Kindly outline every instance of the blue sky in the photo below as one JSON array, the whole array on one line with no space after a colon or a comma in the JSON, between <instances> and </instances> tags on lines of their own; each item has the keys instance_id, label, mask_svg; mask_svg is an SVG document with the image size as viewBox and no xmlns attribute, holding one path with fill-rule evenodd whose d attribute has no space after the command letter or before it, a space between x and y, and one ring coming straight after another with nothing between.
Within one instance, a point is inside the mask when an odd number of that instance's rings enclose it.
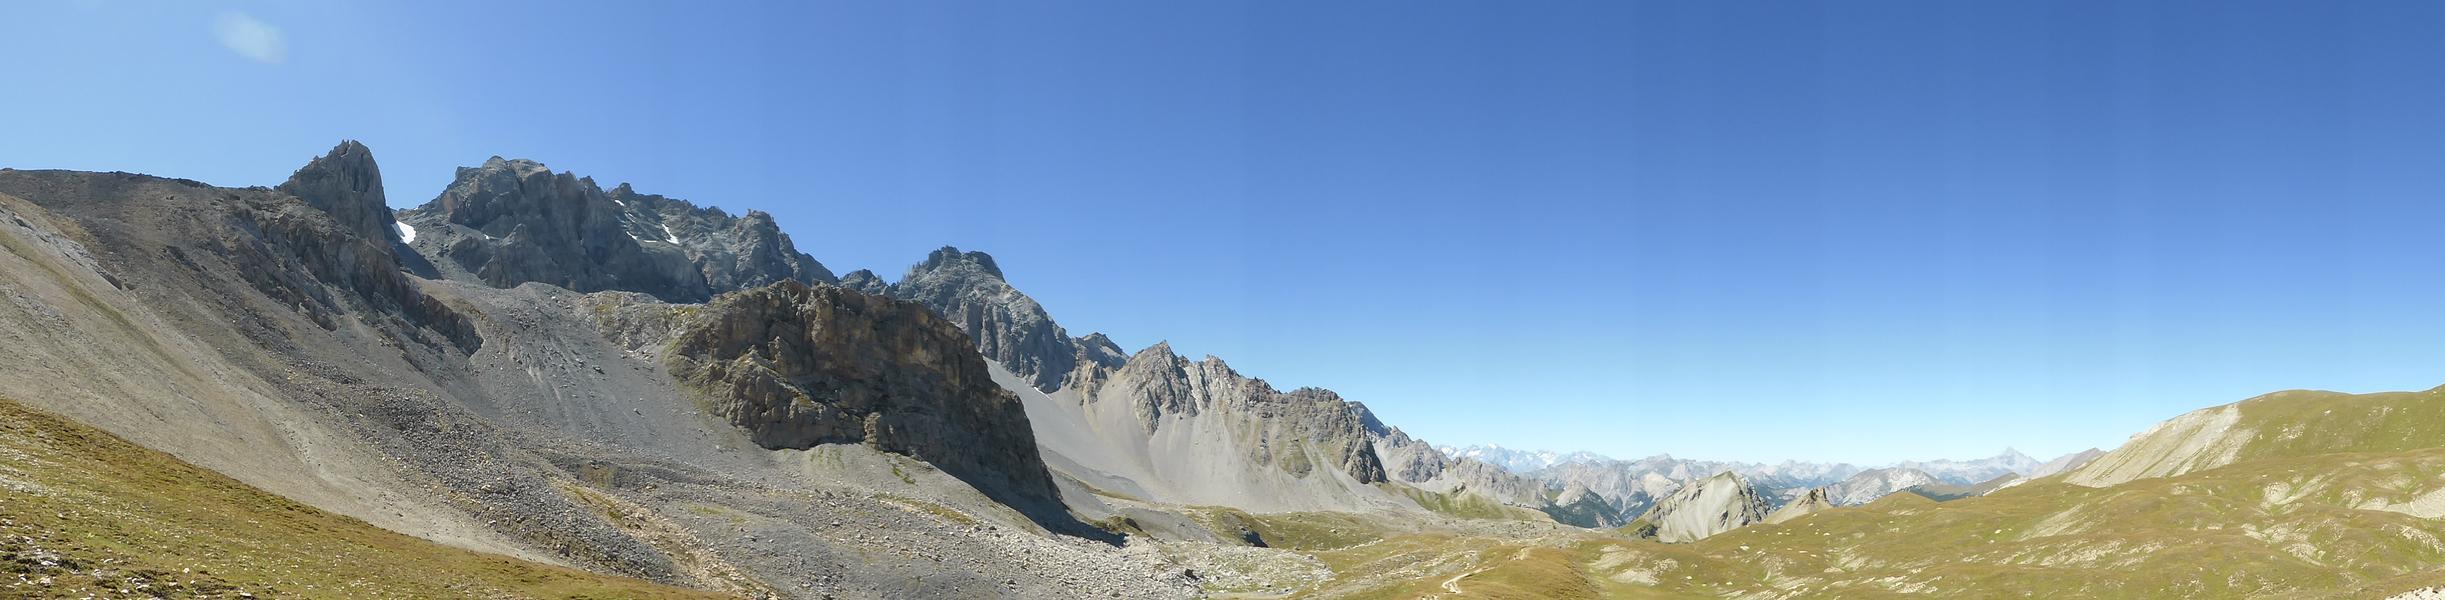
<instances>
[{"instance_id":1,"label":"blue sky","mask_svg":"<svg viewBox=\"0 0 2445 600\"><path fill-rule=\"evenodd\" d=\"M2445 246L2434 242L2445 215L2445 3L1776 2L1602 3L1301 2L803 3L756 5L38 1L0 5L11 88L0 96L0 166L142 171L227 185L269 185L343 137L374 148L395 206L423 204L461 167L503 154L724 208L772 211L802 248L839 272L869 267L892 277L943 243L986 251L1075 334L1102 330L1132 349L1164 339L1281 386L1330 386L1429 441L1733 459L1889 460L1990 455L2008 444L2041 456L2108 445L2175 413L2281 389L2419 390L2445 382Z\"/></svg>"}]
</instances>

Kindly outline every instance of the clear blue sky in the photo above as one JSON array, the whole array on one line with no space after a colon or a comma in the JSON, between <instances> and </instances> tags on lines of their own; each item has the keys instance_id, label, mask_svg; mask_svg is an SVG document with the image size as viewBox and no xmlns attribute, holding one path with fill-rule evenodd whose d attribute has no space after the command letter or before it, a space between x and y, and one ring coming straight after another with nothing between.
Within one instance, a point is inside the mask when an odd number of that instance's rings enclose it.
<instances>
[{"instance_id":1,"label":"clear blue sky","mask_svg":"<svg viewBox=\"0 0 2445 600\"><path fill-rule=\"evenodd\" d=\"M1074 334L1102 330L1133 349L1164 339L1284 386L1330 386L1430 441L1717 458L1879 460L1984 456L2010 444L2040 456L2106 445L2176 413L2284 388L2423 389L2445 380L2445 44L2445 3L1771 2L1603 3L886 2L707 8L678 4L30 2L0 4L9 88L0 94L0 166L142 171L227 185L271 184L342 137L367 141L383 165L394 205L423 204L462 166L499 153L704 203L774 212L801 247L839 272L871 267L892 277L942 243L990 252Z\"/></svg>"}]
</instances>

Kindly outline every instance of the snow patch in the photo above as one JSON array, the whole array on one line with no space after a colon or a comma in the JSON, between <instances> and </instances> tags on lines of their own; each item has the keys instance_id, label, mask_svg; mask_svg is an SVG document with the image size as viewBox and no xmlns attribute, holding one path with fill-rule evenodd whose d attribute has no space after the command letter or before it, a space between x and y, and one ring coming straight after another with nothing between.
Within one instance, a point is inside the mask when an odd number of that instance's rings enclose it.
<instances>
[{"instance_id":1,"label":"snow patch","mask_svg":"<svg viewBox=\"0 0 2445 600\"><path fill-rule=\"evenodd\" d=\"M662 224L661 226L666 236L668 242L675 245L680 243L679 239L666 224Z\"/></svg>"},{"instance_id":2,"label":"snow patch","mask_svg":"<svg viewBox=\"0 0 2445 600\"><path fill-rule=\"evenodd\" d=\"M412 243L416 237L416 229L412 226L403 222L395 222L394 227L404 243Z\"/></svg>"}]
</instances>

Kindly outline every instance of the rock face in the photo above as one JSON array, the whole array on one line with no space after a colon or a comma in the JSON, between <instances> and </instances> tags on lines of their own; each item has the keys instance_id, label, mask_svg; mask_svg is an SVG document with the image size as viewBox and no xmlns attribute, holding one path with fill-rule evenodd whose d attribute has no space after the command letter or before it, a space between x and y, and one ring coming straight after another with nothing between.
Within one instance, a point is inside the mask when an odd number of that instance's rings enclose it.
<instances>
[{"instance_id":1,"label":"rock face","mask_svg":"<svg viewBox=\"0 0 2445 600\"><path fill-rule=\"evenodd\" d=\"M1350 510L1406 503L1370 486L1393 482L1439 493L1464 494L1535 511L1551 508L1552 489L1482 462L1448 460L1441 452L1382 423L1365 407L1324 389L1277 390L1262 380L1241 375L1217 358L1190 361L1161 343L1131 355L1100 332L1072 339L1034 300L1012 286L991 255L947 247L934 251L897 283L886 284L869 271L851 272L841 285L918 302L955 322L973 338L977 349L1011 376L1005 386L1029 398L1029 411L1057 469L1102 488L1154 500L1190 504L1226 504L1262 510Z\"/></svg>"},{"instance_id":2,"label":"rock face","mask_svg":"<svg viewBox=\"0 0 2445 600\"><path fill-rule=\"evenodd\" d=\"M1299 478L1323 469L1335 471L1365 485L1388 480L1381 460L1374 452L1359 416L1335 393L1313 387L1281 392L1261 380L1243 376L1215 357L1192 362L1173 352L1168 344L1158 344L1138 352L1096 386L1081 391L1090 403L1127 409L1148 436L1158 434L1173 421L1211 415L1225 418L1213 424L1232 430L1233 438L1247 442L1238 448L1253 463L1275 468Z\"/></svg>"},{"instance_id":3,"label":"rock face","mask_svg":"<svg viewBox=\"0 0 2445 600\"><path fill-rule=\"evenodd\" d=\"M1560 493L1544 511L1558 522L1586 528L1609 529L1623 526L1627 522L1605 499L1583 487L1570 487Z\"/></svg>"},{"instance_id":4,"label":"rock face","mask_svg":"<svg viewBox=\"0 0 2445 600\"><path fill-rule=\"evenodd\" d=\"M405 343L441 342L471 354L482 342L473 327L450 307L424 293L403 271L394 244L397 238L372 154L365 146L349 140L310 162L276 190L304 203L248 202L235 205L230 214L255 236L251 239L221 239L206 250L234 256L253 267L243 273L260 291L299 309L326 329L341 328L342 315L359 309L400 319L405 327L379 327ZM185 262L183 251L172 245L170 259Z\"/></svg>"},{"instance_id":5,"label":"rock face","mask_svg":"<svg viewBox=\"0 0 2445 600\"><path fill-rule=\"evenodd\" d=\"M362 239L381 245L387 252L390 241L398 240L393 213L387 204L380 173L370 150L359 142L351 140L342 142L325 155L316 158L275 189L299 198L330 215L332 219Z\"/></svg>"},{"instance_id":6,"label":"rock face","mask_svg":"<svg viewBox=\"0 0 2445 600\"><path fill-rule=\"evenodd\" d=\"M453 268L446 271L499 288L537 281L583 292L618 290L645 293L670 302L702 302L715 294L787 280L809 283L834 281L830 272L795 248L766 214L752 212L736 219L715 209L700 209L683 201L637 193L625 184L607 193L591 179L564 172L556 173L535 161L493 158L481 166L459 169L455 181L430 203L401 214L401 220L420 232L412 247Z\"/></svg>"},{"instance_id":7,"label":"rock face","mask_svg":"<svg viewBox=\"0 0 2445 600\"><path fill-rule=\"evenodd\" d=\"M700 208L686 201L639 193L626 183L608 192L610 199L624 209L626 233L642 245L667 244L677 246L697 268L707 288L714 293L758 287L788 279L808 283L837 281L832 273L809 255L799 252L768 213L752 210L736 218L715 207Z\"/></svg>"},{"instance_id":8,"label":"rock face","mask_svg":"<svg viewBox=\"0 0 2445 600\"><path fill-rule=\"evenodd\" d=\"M1832 502L1824 488L1816 488L1811 490L1768 515L1762 522L1771 524L1787 522L1807 515L1836 507L1836 504Z\"/></svg>"},{"instance_id":9,"label":"rock face","mask_svg":"<svg viewBox=\"0 0 2445 600\"><path fill-rule=\"evenodd\" d=\"M948 245L929 254L925 261L912 267L900 282L889 286L889 296L916 301L955 321L974 338L978 350L1047 393L1056 390L1076 366L1077 350L1068 334L1031 298L1010 286L992 257L982 252L964 252ZM870 274L858 284L869 286Z\"/></svg>"},{"instance_id":10,"label":"rock face","mask_svg":"<svg viewBox=\"0 0 2445 600\"><path fill-rule=\"evenodd\" d=\"M878 295L889 295L889 284L870 270L859 269L841 277L840 285L847 288L866 293Z\"/></svg>"},{"instance_id":11,"label":"rock face","mask_svg":"<svg viewBox=\"0 0 2445 600\"><path fill-rule=\"evenodd\" d=\"M766 337L723 365L773 360L728 372L780 388L863 398L874 409L855 422L860 440L799 451L770 451L708 408L704 394L669 373L670 342L711 307L666 304L640 292L573 293L541 284L499 289L460 271L443 262L419 272L407 259L441 255L426 241L481 233L437 220L402 254L403 235L368 237L341 215L380 203L354 174L373 172L360 148L345 144L282 187L225 188L137 174L0 170L0 394L98 427L282 496L396 531L485 552L759 598L1196 598L1196 583L1152 554L1074 538L1118 541L1050 507L1045 466L1024 456L1029 426L963 334L912 304L838 299L833 319L786 335L763 316ZM860 375L832 360L881 361L899 375L832 385ZM644 327L604 328L632 311ZM876 450L887 445L925 460Z\"/></svg>"},{"instance_id":12,"label":"rock face","mask_svg":"<svg viewBox=\"0 0 2445 600\"><path fill-rule=\"evenodd\" d=\"M1055 490L1031 435L1029 422L1017 398L999 387L958 329L920 306L832 286L812 287L788 279L769 286L726 295L679 321L664 361L671 372L715 414L748 431L753 441L768 448L805 448L828 443L855 443L924 460L988 492L1000 492L1036 502L1054 502Z\"/></svg>"},{"instance_id":13,"label":"rock face","mask_svg":"<svg viewBox=\"0 0 2445 600\"><path fill-rule=\"evenodd\" d=\"M1839 506L1854 506L1872 502L1887 495L1917 486L1942 483L1940 479L1917 469L1896 467L1864 471L1840 482L1823 488L1830 501Z\"/></svg>"},{"instance_id":14,"label":"rock face","mask_svg":"<svg viewBox=\"0 0 2445 600\"><path fill-rule=\"evenodd\" d=\"M1444 452L1410 436L1396 427L1385 425L1361 404L1358 409L1375 451L1385 465L1388 477L1395 481L1414 484L1431 480L1442 474L1452 461Z\"/></svg>"},{"instance_id":15,"label":"rock face","mask_svg":"<svg viewBox=\"0 0 2445 600\"><path fill-rule=\"evenodd\" d=\"M1768 513L1768 506L1761 494L1740 475L1728 471L1693 482L1660 501L1637 520L1644 523L1642 532L1668 544L1694 541L1727 531L1763 521Z\"/></svg>"}]
</instances>

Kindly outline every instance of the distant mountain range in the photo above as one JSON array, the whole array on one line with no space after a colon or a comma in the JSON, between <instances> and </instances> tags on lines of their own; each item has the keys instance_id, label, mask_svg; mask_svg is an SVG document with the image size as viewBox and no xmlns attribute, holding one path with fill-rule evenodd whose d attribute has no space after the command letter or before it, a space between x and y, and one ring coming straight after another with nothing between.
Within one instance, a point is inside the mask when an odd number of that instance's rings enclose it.
<instances>
[{"instance_id":1,"label":"distant mountain range","mask_svg":"<svg viewBox=\"0 0 2445 600\"><path fill-rule=\"evenodd\" d=\"M1476 459L1543 483L1552 489L1588 489L1624 514L1635 515L1648 509L1658 499L1701 477L1727 472L1740 475L1747 484L1756 486L1772 506L1779 506L1814 488L1837 485L1830 502L1843 505L1858 504L1920 484L1947 484L1971 486L2003 476L2032 477L2058 472L2095 456L2094 449L2042 463L2010 447L1992 457L1968 460L1904 461L1867 470L1850 464L1795 461L1772 463L1694 460L1662 455L1633 460L1620 460L1585 451L1516 450L1495 445L1441 447L1445 455Z\"/></svg>"}]
</instances>

